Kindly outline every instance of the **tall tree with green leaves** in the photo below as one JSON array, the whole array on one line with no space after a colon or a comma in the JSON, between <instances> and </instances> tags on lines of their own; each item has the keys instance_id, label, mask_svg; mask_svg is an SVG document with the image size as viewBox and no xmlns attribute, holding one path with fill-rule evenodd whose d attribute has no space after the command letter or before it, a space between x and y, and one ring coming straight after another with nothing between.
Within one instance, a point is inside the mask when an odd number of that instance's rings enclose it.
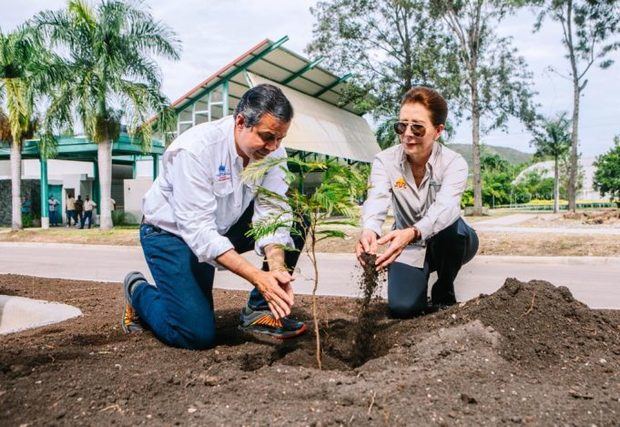
<instances>
[{"instance_id":1,"label":"tall tree with green leaves","mask_svg":"<svg viewBox=\"0 0 620 427\"><path fill-rule=\"evenodd\" d=\"M527 67L525 61L512 46L511 38L498 36L494 30L520 3L516 1L494 0L430 0L432 16L443 21L451 32L456 42L462 78L458 80L461 85L460 107L468 112L472 125L472 153L474 204L474 214L482 214L482 187L480 157L480 136L494 129L505 129L509 118L513 116L529 126L534 122L536 116L533 101L532 76Z\"/></svg>"},{"instance_id":2,"label":"tall tree with green leaves","mask_svg":"<svg viewBox=\"0 0 620 427\"><path fill-rule=\"evenodd\" d=\"M594 188L600 191L601 196L609 195L612 201L615 201L620 209L620 135L614 138L614 146L606 153L598 157L595 163L596 170L594 177Z\"/></svg>"},{"instance_id":3,"label":"tall tree with green leaves","mask_svg":"<svg viewBox=\"0 0 620 427\"><path fill-rule=\"evenodd\" d=\"M540 158L551 157L554 162L554 213L559 212L559 189L560 179L559 175L560 167L559 165L560 159L568 154L571 144L570 122L566 117L566 113L563 113L555 118L551 118L543 119L539 126L534 131L534 139L530 142L536 149L535 156Z\"/></svg>"},{"instance_id":4,"label":"tall tree with green leaves","mask_svg":"<svg viewBox=\"0 0 620 427\"><path fill-rule=\"evenodd\" d=\"M3 118L4 135L8 131L10 142L11 187L12 198L11 202L12 214L11 226L14 231L22 228L21 207L21 152L23 140L32 136L36 124L35 113L35 98L37 91L36 85L42 74L46 72L44 59L45 55L44 49L36 44L36 40L29 28L23 26L12 32L4 35L0 30L0 114ZM6 105L6 112L3 111L3 105Z\"/></svg>"},{"instance_id":5,"label":"tall tree with green leaves","mask_svg":"<svg viewBox=\"0 0 620 427\"><path fill-rule=\"evenodd\" d=\"M568 194L569 210L574 212L576 208L576 198L578 182L578 156L580 99L588 82L586 75L594 64L605 70L615 62L608 56L620 47L620 2L616 0L546 0L534 2L540 4L540 11L534 29L539 30L546 18L559 23L562 31L561 36L562 43L566 50L566 57L569 62L568 79L572 82L573 92L572 137L570 156L570 164Z\"/></svg>"},{"instance_id":6,"label":"tall tree with green leaves","mask_svg":"<svg viewBox=\"0 0 620 427\"><path fill-rule=\"evenodd\" d=\"M52 97L46 122L46 129L66 127L67 123L72 123L74 114L78 117L86 133L98 146L98 165L101 195L100 200L100 226L103 230L112 228L111 207L111 156L112 142L119 137L121 120L127 121L129 133L141 140L145 149L150 145L152 132L150 125L145 124L150 115L164 110L169 100L161 93L161 71L152 57L156 55L175 60L179 58L180 44L174 32L162 22L156 21L142 1L104 0L94 6L85 0L69 0L66 10L41 12L33 18L33 24L50 44L61 55L66 52L65 74L58 82Z\"/></svg>"},{"instance_id":7,"label":"tall tree with green leaves","mask_svg":"<svg viewBox=\"0 0 620 427\"><path fill-rule=\"evenodd\" d=\"M447 99L451 99L458 88L458 78L459 68L453 41L445 32L442 23L431 18L428 11L427 2L423 0L324 0L310 10L315 18L312 41L306 49L309 54L322 57L329 68L342 75L350 73L356 86L352 86L344 102L352 100L364 111L371 110L377 119L390 118L397 114L403 94L415 85L425 85L437 88Z\"/></svg>"}]
</instances>

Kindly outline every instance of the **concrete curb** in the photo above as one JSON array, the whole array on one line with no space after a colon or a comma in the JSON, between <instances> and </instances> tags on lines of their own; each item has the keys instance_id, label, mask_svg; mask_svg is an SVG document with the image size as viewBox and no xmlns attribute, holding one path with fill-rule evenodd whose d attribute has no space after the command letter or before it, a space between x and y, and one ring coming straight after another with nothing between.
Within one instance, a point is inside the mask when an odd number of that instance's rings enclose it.
<instances>
[{"instance_id":1,"label":"concrete curb","mask_svg":"<svg viewBox=\"0 0 620 427\"><path fill-rule=\"evenodd\" d=\"M78 308L64 304L14 296L10 296L0 295L0 335L13 333L56 323L73 318L81 316L82 312Z\"/></svg>"}]
</instances>

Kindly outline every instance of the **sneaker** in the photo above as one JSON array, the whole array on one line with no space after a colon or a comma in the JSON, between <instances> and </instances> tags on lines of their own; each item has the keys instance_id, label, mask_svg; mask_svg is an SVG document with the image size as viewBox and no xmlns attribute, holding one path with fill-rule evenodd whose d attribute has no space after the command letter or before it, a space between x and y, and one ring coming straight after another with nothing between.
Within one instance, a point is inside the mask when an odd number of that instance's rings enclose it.
<instances>
[{"instance_id":1,"label":"sneaker","mask_svg":"<svg viewBox=\"0 0 620 427\"><path fill-rule=\"evenodd\" d=\"M138 281L142 281L146 282L146 280L142 273L133 271L127 274L123 282L123 288L125 301L121 324L122 329L126 334L142 332L144 329L136 312L131 303L131 295L133 294L134 286Z\"/></svg>"},{"instance_id":2,"label":"sneaker","mask_svg":"<svg viewBox=\"0 0 620 427\"><path fill-rule=\"evenodd\" d=\"M253 310L247 306L242 309L240 318L241 322L239 329L245 332L267 335L277 339L287 339L296 337L306 332L307 328L304 322L299 321L289 318L276 319L270 310Z\"/></svg>"},{"instance_id":3,"label":"sneaker","mask_svg":"<svg viewBox=\"0 0 620 427\"><path fill-rule=\"evenodd\" d=\"M432 313L437 312L444 311L457 304L455 303L457 302L451 303L439 302L437 303L433 303L429 304L429 311Z\"/></svg>"}]
</instances>

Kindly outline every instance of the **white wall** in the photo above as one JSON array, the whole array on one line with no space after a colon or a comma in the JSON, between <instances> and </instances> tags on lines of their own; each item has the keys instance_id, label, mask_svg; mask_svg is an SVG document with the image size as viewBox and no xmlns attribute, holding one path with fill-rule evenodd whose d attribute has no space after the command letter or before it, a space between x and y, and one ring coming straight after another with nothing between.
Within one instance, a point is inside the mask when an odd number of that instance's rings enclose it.
<instances>
[{"instance_id":1,"label":"white wall","mask_svg":"<svg viewBox=\"0 0 620 427\"><path fill-rule=\"evenodd\" d=\"M124 211L134 216L136 221L139 222L142 216L142 199L145 193L148 191L152 184L152 179L144 177L140 177L136 179L128 179L124 180Z\"/></svg>"},{"instance_id":2,"label":"white wall","mask_svg":"<svg viewBox=\"0 0 620 427\"><path fill-rule=\"evenodd\" d=\"M136 178L145 177L152 178L153 170L153 163L150 157L140 160L136 160ZM159 164L159 171L162 172L162 163L160 155Z\"/></svg>"},{"instance_id":3,"label":"white wall","mask_svg":"<svg viewBox=\"0 0 620 427\"><path fill-rule=\"evenodd\" d=\"M52 159L48 161L48 179L61 179L60 176L73 175L85 175L89 177L94 177L93 164L89 162L82 162L62 160L56 160ZM22 167L22 178L27 179L40 179L40 162L37 160L27 159L29 160L23 160Z\"/></svg>"},{"instance_id":4,"label":"white wall","mask_svg":"<svg viewBox=\"0 0 620 427\"><path fill-rule=\"evenodd\" d=\"M2 160L4 161L0 161L0 179L5 178L9 178L10 180L10 169L11 171L10 165L10 161L8 160Z\"/></svg>"}]
</instances>

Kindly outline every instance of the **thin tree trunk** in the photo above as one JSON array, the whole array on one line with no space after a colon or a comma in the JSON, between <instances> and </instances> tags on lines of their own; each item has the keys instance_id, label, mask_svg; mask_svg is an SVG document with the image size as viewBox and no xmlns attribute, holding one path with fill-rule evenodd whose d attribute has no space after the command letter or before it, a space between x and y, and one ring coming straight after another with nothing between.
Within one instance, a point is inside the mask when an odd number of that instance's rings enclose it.
<instances>
[{"instance_id":1,"label":"thin tree trunk","mask_svg":"<svg viewBox=\"0 0 620 427\"><path fill-rule=\"evenodd\" d=\"M575 213L576 209L577 183L578 161L578 129L580 100L580 90L578 81L574 80L574 91L572 123L572 138L571 143L570 166L568 193L569 210Z\"/></svg>"},{"instance_id":2,"label":"thin tree trunk","mask_svg":"<svg viewBox=\"0 0 620 427\"><path fill-rule=\"evenodd\" d=\"M101 230L108 230L113 228L111 213L111 192L112 158L112 144L109 139L98 144L98 157L99 179L100 196L99 205L99 221Z\"/></svg>"},{"instance_id":3,"label":"thin tree trunk","mask_svg":"<svg viewBox=\"0 0 620 427\"><path fill-rule=\"evenodd\" d=\"M316 243L315 231L313 226L311 232L311 260L314 271L314 281L312 293L312 310L315 333L316 349L316 358L319 371L322 369L322 361L319 323L318 318L317 296L316 294L318 286L318 269L315 249Z\"/></svg>"},{"instance_id":4,"label":"thin tree trunk","mask_svg":"<svg viewBox=\"0 0 620 427\"><path fill-rule=\"evenodd\" d=\"M14 138L11 145L10 159L11 171L12 205L12 230L18 230L23 229L21 213L21 141Z\"/></svg>"},{"instance_id":5,"label":"thin tree trunk","mask_svg":"<svg viewBox=\"0 0 620 427\"><path fill-rule=\"evenodd\" d=\"M553 210L555 214L559 212L559 179L558 160L558 156L555 156L554 161L554 206Z\"/></svg>"},{"instance_id":6,"label":"thin tree trunk","mask_svg":"<svg viewBox=\"0 0 620 427\"><path fill-rule=\"evenodd\" d=\"M482 215L483 210L481 173L480 150L480 115L478 103L477 88L477 83L475 79L472 79L471 99L472 105L472 154L473 176L474 202L474 215Z\"/></svg>"},{"instance_id":7,"label":"thin tree trunk","mask_svg":"<svg viewBox=\"0 0 620 427\"><path fill-rule=\"evenodd\" d=\"M573 1L569 0L566 4L566 29L565 34L567 38L565 42L568 49L573 83L573 104L572 127L571 149L569 173L568 196L568 209L572 212L576 212L577 175L578 167L578 129L580 93L582 89L579 83L579 74L577 68L577 60L574 47L572 30L573 20L572 16L573 10Z\"/></svg>"}]
</instances>

